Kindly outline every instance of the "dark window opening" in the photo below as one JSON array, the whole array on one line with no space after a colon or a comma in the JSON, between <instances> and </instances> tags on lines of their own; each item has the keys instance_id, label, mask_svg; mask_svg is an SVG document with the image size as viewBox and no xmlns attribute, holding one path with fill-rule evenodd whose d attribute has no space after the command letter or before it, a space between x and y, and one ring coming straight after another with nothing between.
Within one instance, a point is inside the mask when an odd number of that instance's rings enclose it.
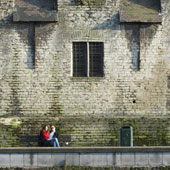
<instances>
[{"instance_id":1,"label":"dark window opening","mask_svg":"<svg viewBox=\"0 0 170 170\"><path fill-rule=\"evenodd\" d=\"M87 75L87 44L84 42L75 42L77 43L73 43L73 64L74 62L73 69L73 76L78 77L86 77Z\"/></svg>"},{"instance_id":2,"label":"dark window opening","mask_svg":"<svg viewBox=\"0 0 170 170\"><path fill-rule=\"evenodd\" d=\"M90 77L102 77L103 75L103 55L104 57L103 51L104 53L103 43L99 42L90 42L89 45L89 50L90 64L90 68L89 73Z\"/></svg>"},{"instance_id":3,"label":"dark window opening","mask_svg":"<svg viewBox=\"0 0 170 170\"><path fill-rule=\"evenodd\" d=\"M73 45L73 76L76 77L103 77L103 70L104 48L104 44L101 42L89 42L91 43L83 42L74 42Z\"/></svg>"}]
</instances>

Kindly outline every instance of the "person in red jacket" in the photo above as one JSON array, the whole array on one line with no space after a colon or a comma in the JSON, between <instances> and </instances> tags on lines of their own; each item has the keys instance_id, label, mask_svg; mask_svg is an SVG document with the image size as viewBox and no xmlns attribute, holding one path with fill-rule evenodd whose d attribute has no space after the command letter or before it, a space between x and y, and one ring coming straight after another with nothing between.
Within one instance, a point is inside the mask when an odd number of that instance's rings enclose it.
<instances>
[{"instance_id":1,"label":"person in red jacket","mask_svg":"<svg viewBox=\"0 0 170 170\"><path fill-rule=\"evenodd\" d=\"M42 130L40 132L39 141L39 145L42 146L51 146L51 144L49 138L49 133L48 126L46 125L44 126L43 126Z\"/></svg>"},{"instance_id":2,"label":"person in red jacket","mask_svg":"<svg viewBox=\"0 0 170 170\"><path fill-rule=\"evenodd\" d=\"M49 126L45 125L42 130L42 137L47 140L49 139L49 132L48 127Z\"/></svg>"}]
</instances>

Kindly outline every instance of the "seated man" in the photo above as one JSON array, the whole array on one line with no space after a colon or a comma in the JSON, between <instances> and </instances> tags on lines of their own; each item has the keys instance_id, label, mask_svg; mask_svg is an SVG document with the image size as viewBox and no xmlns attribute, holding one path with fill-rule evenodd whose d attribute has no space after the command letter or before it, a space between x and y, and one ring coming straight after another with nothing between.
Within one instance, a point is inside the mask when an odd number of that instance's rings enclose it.
<instances>
[{"instance_id":1,"label":"seated man","mask_svg":"<svg viewBox=\"0 0 170 170\"><path fill-rule=\"evenodd\" d=\"M50 139L50 143L55 147L60 147L58 140L58 134L56 132L54 124L53 126L52 124L49 138Z\"/></svg>"}]
</instances>

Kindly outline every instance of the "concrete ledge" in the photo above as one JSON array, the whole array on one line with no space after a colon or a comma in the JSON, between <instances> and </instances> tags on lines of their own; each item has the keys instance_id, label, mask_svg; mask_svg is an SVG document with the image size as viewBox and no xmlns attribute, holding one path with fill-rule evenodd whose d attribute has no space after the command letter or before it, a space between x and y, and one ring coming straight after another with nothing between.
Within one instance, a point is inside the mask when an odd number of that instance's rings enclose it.
<instances>
[{"instance_id":1,"label":"concrete ledge","mask_svg":"<svg viewBox=\"0 0 170 170\"><path fill-rule=\"evenodd\" d=\"M160 147L62 147L58 148L48 147L14 147L0 148L0 153L108 153L125 152L170 152L170 147L158 146Z\"/></svg>"},{"instance_id":2,"label":"concrete ledge","mask_svg":"<svg viewBox=\"0 0 170 170\"><path fill-rule=\"evenodd\" d=\"M43 167L64 166L65 162L67 162L67 165L81 166L104 167L110 166L113 167L147 167L170 166L170 147L63 147L59 148L45 147L23 147L19 148L0 148L0 167L28 167L32 168Z\"/></svg>"}]
</instances>

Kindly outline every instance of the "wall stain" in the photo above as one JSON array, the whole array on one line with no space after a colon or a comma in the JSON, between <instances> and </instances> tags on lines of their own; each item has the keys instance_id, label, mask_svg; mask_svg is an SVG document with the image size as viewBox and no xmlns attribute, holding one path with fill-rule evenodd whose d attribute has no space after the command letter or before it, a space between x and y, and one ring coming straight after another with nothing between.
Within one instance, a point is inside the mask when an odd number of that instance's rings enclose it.
<instances>
[{"instance_id":1,"label":"wall stain","mask_svg":"<svg viewBox=\"0 0 170 170\"><path fill-rule=\"evenodd\" d=\"M20 107L21 105L19 97L18 91L20 91L20 86L19 88L20 83L19 78L19 69L18 71L19 65L19 59L16 51L16 55L12 57L13 65L13 69L11 75L11 79L9 85L11 89L10 101L11 101L10 105L9 106L9 111L11 114L12 115L19 115L21 114L21 110L22 110Z\"/></svg>"}]
</instances>

